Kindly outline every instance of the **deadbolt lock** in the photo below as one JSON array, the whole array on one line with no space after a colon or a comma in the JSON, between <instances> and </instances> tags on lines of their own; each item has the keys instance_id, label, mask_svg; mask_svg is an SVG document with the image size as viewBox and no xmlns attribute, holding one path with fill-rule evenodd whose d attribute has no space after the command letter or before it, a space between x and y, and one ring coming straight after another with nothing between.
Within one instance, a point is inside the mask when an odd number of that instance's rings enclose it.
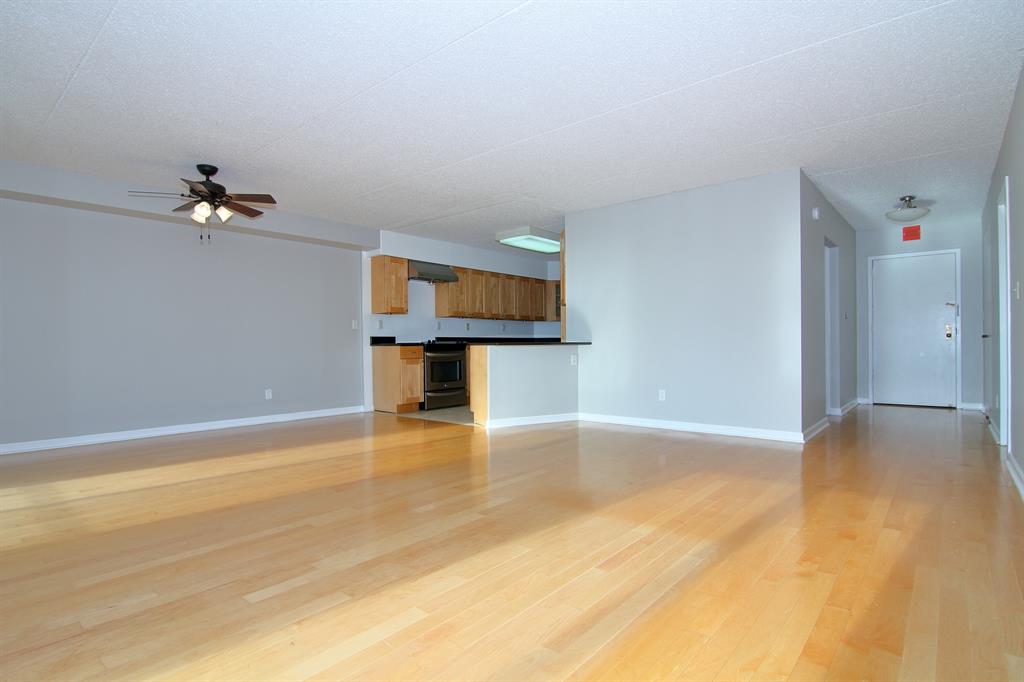
<instances>
[{"instance_id":1,"label":"deadbolt lock","mask_svg":"<svg viewBox=\"0 0 1024 682\"><path fill-rule=\"evenodd\" d=\"M952 338L952 326L946 323L945 328L945 336L948 340Z\"/></svg>"}]
</instances>

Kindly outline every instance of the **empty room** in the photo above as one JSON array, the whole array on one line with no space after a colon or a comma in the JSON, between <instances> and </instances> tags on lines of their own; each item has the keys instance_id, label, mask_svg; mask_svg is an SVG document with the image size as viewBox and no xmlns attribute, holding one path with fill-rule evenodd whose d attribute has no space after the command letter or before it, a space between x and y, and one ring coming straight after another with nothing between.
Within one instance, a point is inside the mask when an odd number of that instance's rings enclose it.
<instances>
[{"instance_id":1,"label":"empty room","mask_svg":"<svg viewBox=\"0 0 1024 682\"><path fill-rule=\"evenodd\" d=\"M1024 681L1024 0L315 0L4 0L0 11L0 680L409 680L791 680Z\"/></svg>"}]
</instances>

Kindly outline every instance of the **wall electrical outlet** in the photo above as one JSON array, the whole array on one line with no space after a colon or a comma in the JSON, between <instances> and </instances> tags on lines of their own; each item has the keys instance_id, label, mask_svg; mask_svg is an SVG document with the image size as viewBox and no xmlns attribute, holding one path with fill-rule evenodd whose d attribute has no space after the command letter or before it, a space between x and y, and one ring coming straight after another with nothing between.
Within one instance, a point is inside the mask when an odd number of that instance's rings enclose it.
<instances>
[{"instance_id":1,"label":"wall electrical outlet","mask_svg":"<svg viewBox=\"0 0 1024 682\"><path fill-rule=\"evenodd\" d=\"M666 390L664 389L659 389L658 392L658 400L661 401L665 401L666 399Z\"/></svg>"},{"instance_id":2,"label":"wall electrical outlet","mask_svg":"<svg viewBox=\"0 0 1024 682\"><path fill-rule=\"evenodd\" d=\"M577 355L575 354L571 354L570 357L570 364L574 366L577 365Z\"/></svg>"},{"instance_id":3,"label":"wall electrical outlet","mask_svg":"<svg viewBox=\"0 0 1024 682\"><path fill-rule=\"evenodd\" d=\"M272 400L273 394L272 389L268 388L266 389L265 390L265 400Z\"/></svg>"},{"instance_id":4,"label":"wall electrical outlet","mask_svg":"<svg viewBox=\"0 0 1024 682\"><path fill-rule=\"evenodd\" d=\"M814 220L819 220L820 216L820 208L818 207L813 207L811 213L813 221Z\"/></svg>"},{"instance_id":5,"label":"wall electrical outlet","mask_svg":"<svg viewBox=\"0 0 1024 682\"><path fill-rule=\"evenodd\" d=\"M380 330L384 328L383 321L384 320L379 319L375 322L377 322L377 329Z\"/></svg>"},{"instance_id":6,"label":"wall electrical outlet","mask_svg":"<svg viewBox=\"0 0 1024 682\"><path fill-rule=\"evenodd\" d=\"M502 323L501 326L501 331L504 332L507 330L507 325L504 323Z\"/></svg>"},{"instance_id":7,"label":"wall electrical outlet","mask_svg":"<svg viewBox=\"0 0 1024 682\"><path fill-rule=\"evenodd\" d=\"M442 326L442 324L440 320L439 319L436 323L436 328L437 330L441 330Z\"/></svg>"},{"instance_id":8,"label":"wall electrical outlet","mask_svg":"<svg viewBox=\"0 0 1024 682\"><path fill-rule=\"evenodd\" d=\"M470 331L470 323L466 321L465 326L466 331Z\"/></svg>"},{"instance_id":9,"label":"wall electrical outlet","mask_svg":"<svg viewBox=\"0 0 1024 682\"><path fill-rule=\"evenodd\" d=\"M358 321L356 320L352 320L351 322L351 326L352 330L357 330L358 328Z\"/></svg>"}]
</instances>

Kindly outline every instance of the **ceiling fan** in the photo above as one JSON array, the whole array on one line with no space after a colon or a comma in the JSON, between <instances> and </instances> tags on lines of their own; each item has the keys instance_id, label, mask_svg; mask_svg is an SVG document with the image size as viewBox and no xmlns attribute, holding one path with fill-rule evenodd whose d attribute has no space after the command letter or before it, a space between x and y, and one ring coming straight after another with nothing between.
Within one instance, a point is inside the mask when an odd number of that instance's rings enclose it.
<instances>
[{"instance_id":1,"label":"ceiling fan","mask_svg":"<svg viewBox=\"0 0 1024 682\"><path fill-rule=\"evenodd\" d=\"M226 223L236 212L248 218L257 218L264 212L239 202L270 204L276 204L276 200L269 194L229 194L224 186L211 180L218 171L218 167L208 164L197 164L196 169L206 180L196 181L180 178L188 186L188 193L137 191L129 192L136 196L175 197L188 198L187 202L173 209L173 212L192 210L190 218L201 225L200 239L203 239L202 227L207 221L215 212L222 223ZM205 239L209 240L209 228Z\"/></svg>"}]
</instances>

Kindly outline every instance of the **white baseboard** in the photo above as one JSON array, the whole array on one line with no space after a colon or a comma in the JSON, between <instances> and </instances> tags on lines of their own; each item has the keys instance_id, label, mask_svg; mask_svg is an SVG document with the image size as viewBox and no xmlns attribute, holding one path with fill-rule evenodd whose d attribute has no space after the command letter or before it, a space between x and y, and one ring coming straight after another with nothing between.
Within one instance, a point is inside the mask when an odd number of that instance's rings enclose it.
<instances>
[{"instance_id":1,"label":"white baseboard","mask_svg":"<svg viewBox=\"0 0 1024 682\"><path fill-rule=\"evenodd\" d=\"M858 397L856 400L857 403L863 405L869 405L873 404L872 400L869 398L862 397Z\"/></svg>"},{"instance_id":2,"label":"white baseboard","mask_svg":"<svg viewBox=\"0 0 1024 682\"><path fill-rule=\"evenodd\" d=\"M586 413L579 413L580 421L652 428L718 435L735 436L796 443L804 443L803 434L799 432L751 428L686 422Z\"/></svg>"},{"instance_id":3,"label":"white baseboard","mask_svg":"<svg viewBox=\"0 0 1024 682\"><path fill-rule=\"evenodd\" d=\"M818 422L807 429L805 429L802 435L803 441L805 443L821 432L829 426L829 421L827 417L825 417Z\"/></svg>"},{"instance_id":4,"label":"white baseboard","mask_svg":"<svg viewBox=\"0 0 1024 682\"><path fill-rule=\"evenodd\" d=\"M1003 444L1000 439L1000 435L994 423L993 423L990 418L987 422L988 431L992 437L995 444L1002 446Z\"/></svg>"},{"instance_id":5,"label":"white baseboard","mask_svg":"<svg viewBox=\"0 0 1024 682\"><path fill-rule=\"evenodd\" d=\"M98 444L137 439L239 427L342 415L368 411L361 405L356 406L299 412L264 415L259 416L157 427L142 429L20 442L0 444L0 455L42 450Z\"/></svg>"},{"instance_id":6,"label":"white baseboard","mask_svg":"<svg viewBox=\"0 0 1024 682\"><path fill-rule=\"evenodd\" d=\"M1015 459L1007 449L1003 448L1002 453L1002 457L1004 465L1009 472L1012 480L1020 496L1024 501L1024 473Z\"/></svg>"},{"instance_id":7,"label":"white baseboard","mask_svg":"<svg viewBox=\"0 0 1024 682\"><path fill-rule=\"evenodd\" d=\"M564 414L544 415L527 417L494 419L490 420L486 423L485 428L490 429L518 426L545 424L573 421L578 421L578 413L566 413Z\"/></svg>"},{"instance_id":8,"label":"white baseboard","mask_svg":"<svg viewBox=\"0 0 1024 682\"><path fill-rule=\"evenodd\" d=\"M860 399L855 398L839 408L830 408L826 411L828 416L833 416L840 417L844 416L860 404Z\"/></svg>"},{"instance_id":9,"label":"white baseboard","mask_svg":"<svg viewBox=\"0 0 1024 682\"><path fill-rule=\"evenodd\" d=\"M983 403L960 403L957 409L972 411L984 412L985 409Z\"/></svg>"}]
</instances>

